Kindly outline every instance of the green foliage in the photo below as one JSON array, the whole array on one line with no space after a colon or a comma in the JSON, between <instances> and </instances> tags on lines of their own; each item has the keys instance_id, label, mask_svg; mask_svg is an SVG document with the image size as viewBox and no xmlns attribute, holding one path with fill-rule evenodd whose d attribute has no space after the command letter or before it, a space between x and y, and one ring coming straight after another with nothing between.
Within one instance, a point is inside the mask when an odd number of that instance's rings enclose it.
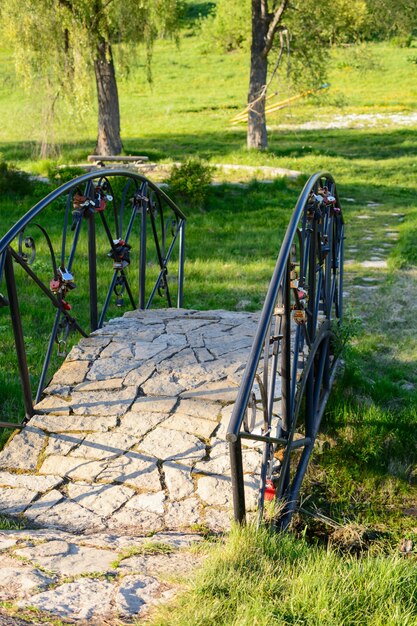
<instances>
[{"instance_id":1,"label":"green foliage","mask_svg":"<svg viewBox=\"0 0 417 626\"><path fill-rule=\"evenodd\" d=\"M413 34L417 25L417 20L415 0L397 0L394 2L391 0L366 0L369 18L363 27L364 36L371 40L380 39L389 39L393 37L397 38L398 43L407 41L408 36Z\"/></svg>"},{"instance_id":2,"label":"green foliage","mask_svg":"<svg viewBox=\"0 0 417 626\"><path fill-rule=\"evenodd\" d=\"M251 0L219 0L212 15L201 21L201 37L207 50L212 49L213 43L219 51L228 52L239 49L247 49L250 43L251 29L251 23L250 19L251 11Z\"/></svg>"},{"instance_id":3,"label":"green foliage","mask_svg":"<svg viewBox=\"0 0 417 626\"><path fill-rule=\"evenodd\" d=\"M170 193L178 202L183 204L188 207L193 208L203 209L207 196L212 177L213 168L199 159L190 157L185 160L183 164L173 167L168 181Z\"/></svg>"},{"instance_id":4,"label":"green foliage","mask_svg":"<svg viewBox=\"0 0 417 626\"><path fill-rule=\"evenodd\" d=\"M81 175L86 173L85 169L75 166L59 166L54 163L50 163L47 174L51 182L58 184L63 184Z\"/></svg>"},{"instance_id":5,"label":"green foliage","mask_svg":"<svg viewBox=\"0 0 417 626\"><path fill-rule=\"evenodd\" d=\"M26 172L20 171L13 166L0 159L0 195L15 196L25 196L32 192L33 186L29 176Z\"/></svg>"}]
</instances>

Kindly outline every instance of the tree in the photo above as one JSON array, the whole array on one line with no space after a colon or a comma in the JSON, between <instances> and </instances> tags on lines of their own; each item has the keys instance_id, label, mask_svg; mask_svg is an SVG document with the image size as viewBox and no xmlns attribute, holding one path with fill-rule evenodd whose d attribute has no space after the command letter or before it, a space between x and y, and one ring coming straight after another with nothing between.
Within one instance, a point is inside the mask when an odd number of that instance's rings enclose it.
<instances>
[{"instance_id":1,"label":"tree","mask_svg":"<svg viewBox=\"0 0 417 626\"><path fill-rule=\"evenodd\" d=\"M4 32L13 46L17 70L27 83L42 88L52 110L57 98L64 95L77 103L79 108L83 108L89 93L88 87L94 71L98 110L98 130L96 152L104 155L119 154L122 149L119 102L114 57L114 45L118 44L131 50L139 43L145 43L149 65L154 38L159 34L166 36L176 32L181 4L180 0L20 0L18 7L13 0L2 0L1 11ZM125 53L125 64L129 65L130 55Z\"/></svg>"},{"instance_id":2,"label":"tree","mask_svg":"<svg viewBox=\"0 0 417 626\"><path fill-rule=\"evenodd\" d=\"M305 0L252 0L252 28L250 73L248 99L248 121L247 142L248 148L266 149L268 144L265 114L265 101L267 88L268 66L268 58L273 50L277 56L277 68L286 46L290 59L290 63L287 68L287 80L294 85L318 86L325 76L326 62L325 48L334 43L347 38L352 41L367 16L365 0ZM279 37L280 45L278 51L276 43Z\"/></svg>"}]
</instances>

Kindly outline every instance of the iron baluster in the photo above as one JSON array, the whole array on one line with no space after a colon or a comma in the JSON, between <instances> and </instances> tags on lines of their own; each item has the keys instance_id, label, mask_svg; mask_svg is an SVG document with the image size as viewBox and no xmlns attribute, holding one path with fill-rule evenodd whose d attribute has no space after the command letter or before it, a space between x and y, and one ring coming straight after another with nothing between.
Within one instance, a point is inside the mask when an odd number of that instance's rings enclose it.
<instances>
[{"instance_id":1,"label":"iron baluster","mask_svg":"<svg viewBox=\"0 0 417 626\"><path fill-rule=\"evenodd\" d=\"M26 419L29 419L33 414L33 407L31 387L22 325L17 291L15 279L11 249L8 248L5 255L5 265L4 270L12 323L20 376L22 385Z\"/></svg>"}]
</instances>

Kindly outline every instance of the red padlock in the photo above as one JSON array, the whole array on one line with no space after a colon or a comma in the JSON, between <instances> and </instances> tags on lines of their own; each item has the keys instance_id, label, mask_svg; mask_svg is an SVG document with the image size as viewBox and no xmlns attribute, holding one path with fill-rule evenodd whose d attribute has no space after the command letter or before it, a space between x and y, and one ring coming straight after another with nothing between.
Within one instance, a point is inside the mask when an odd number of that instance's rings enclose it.
<instances>
[{"instance_id":1,"label":"red padlock","mask_svg":"<svg viewBox=\"0 0 417 626\"><path fill-rule=\"evenodd\" d=\"M107 204L104 198L102 196L100 199L99 206L96 208L97 212L101 212L105 210Z\"/></svg>"},{"instance_id":2,"label":"red padlock","mask_svg":"<svg viewBox=\"0 0 417 626\"><path fill-rule=\"evenodd\" d=\"M63 307L65 310L70 311L72 308L71 304L70 304L63 299L62 298L62 303Z\"/></svg>"},{"instance_id":3,"label":"red padlock","mask_svg":"<svg viewBox=\"0 0 417 626\"><path fill-rule=\"evenodd\" d=\"M269 479L266 480L264 496L265 501L271 501L275 498L276 492L275 488L272 481Z\"/></svg>"},{"instance_id":4,"label":"red padlock","mask_svg":"<svg viewBox=\"0 0 417 626\"><path fill-rule=\"evenodd\" d=\"M61 284L59 280L54 278L50 282L50 287L51 291L55 293L59 291Z\"/></svg>"}]
</instances>

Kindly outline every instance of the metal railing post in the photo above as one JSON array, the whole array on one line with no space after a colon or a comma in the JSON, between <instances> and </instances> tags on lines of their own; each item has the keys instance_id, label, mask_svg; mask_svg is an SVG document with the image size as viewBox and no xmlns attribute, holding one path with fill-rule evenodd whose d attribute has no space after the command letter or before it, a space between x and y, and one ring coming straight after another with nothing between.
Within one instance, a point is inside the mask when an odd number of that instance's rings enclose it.
<instances>
[{"instance_id":1,"label":"metal railing post","mask_svg":"<svg viewBox=\"0 0 417 626\"><path fill-rule=\"evenodd\" d=\"M14 273L12 256L8 248L5 255L5 263L4 272L6 283L12 323L19 370L19 374L21 379L26 418L28 419L34 414L31 388L22 326L16 285Z\"/></svg>"},{"instance_id":2,"label":"metal railing post","mask_svg":"<svg viewBox=\"0 0 417 626\"><path fill-rule=\"evenodd\" d=\"M181 308L183 304L183 295L184 273L185 251L185 220L182 220L181 225L179 236L179 256L178 279L178 287L177 304L177 308Z\"/></svg>"},{"instance_id":3,"label":"metal railing post","mask_svg":"<svg viewBox=\"0 0 417 626\"><path fill-rule=\"evenodd\" d=\"M97 266L96 245L95 222L95 214L91 213L88 217L88 253L89 275L90 305L90 328L92 332L98 328L98 317L97 294Z\"/></svg>"},{"instance_id":4,"label":"metal railing post","mask_svg":"<svg viewBox=\"0 0 417 626\"><path fill-rule=\"evenodd\" d=\"M141 210L140 252L139 269L139 309L145 309L146 295L146 249L147 235L146 231L147 227L147 212L145 203L142 203Z\"/></svg>"},{"instance_id":5,"label":"metal railing post","mask_svg":"<svg viewBox=\"0 0 417 626\"><path fill-rule=\"evenodd\" d=\"M235 521L242 524L246 522L245 492L244 494L244 481L241 440L239 436L236 441L229 443L231 466L231 474L233 497L234 513Z\"/></svg>"}]
</instances>

